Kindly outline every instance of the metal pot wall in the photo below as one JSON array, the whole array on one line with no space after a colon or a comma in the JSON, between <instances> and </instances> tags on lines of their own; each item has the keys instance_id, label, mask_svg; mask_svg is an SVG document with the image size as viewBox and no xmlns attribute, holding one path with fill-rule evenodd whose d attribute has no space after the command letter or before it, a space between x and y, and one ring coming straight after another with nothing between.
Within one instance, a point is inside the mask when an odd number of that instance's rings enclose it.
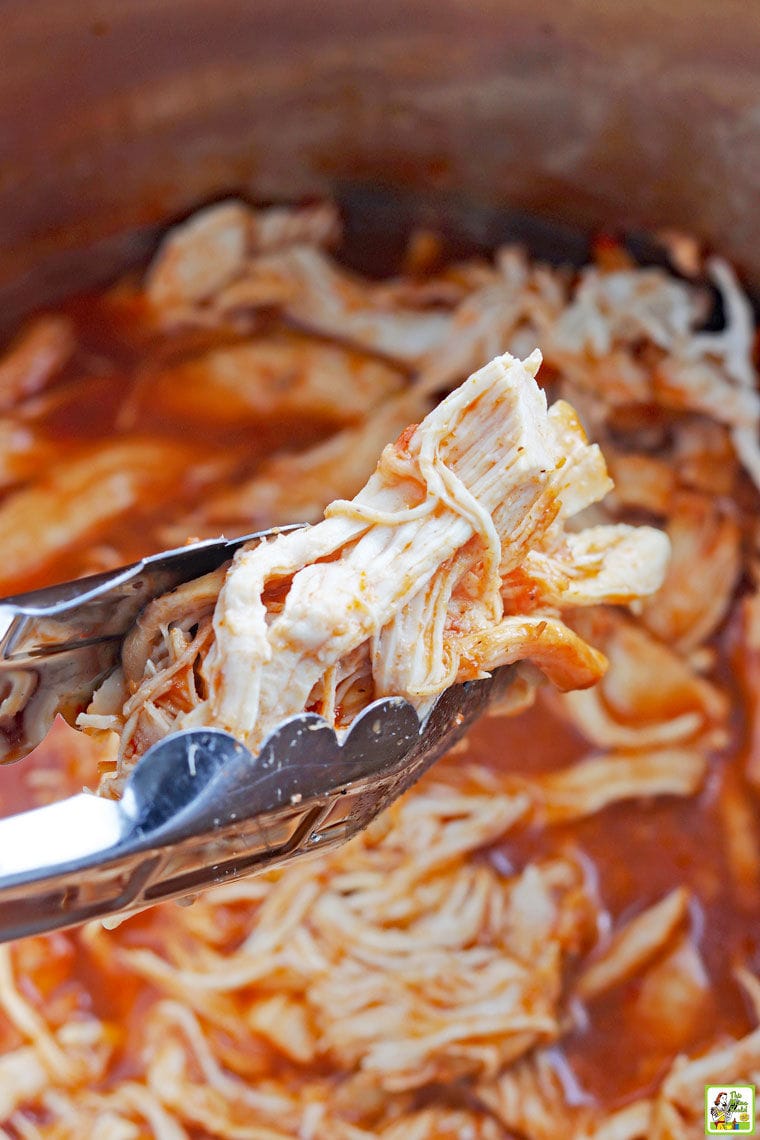
<instances>
[{"instance_id":1,"label":"metal pot wall","mask_svg":"<svg viewBox=\"0 0 760 1140\"><path fill-rule=\"evenodd\" d=\"M581 229L611 223L641 227L681 226L714 244L760 279L760 5L746 0L640 0L636 5L596 0L389 0L372 6L352 0L255 0L4 0L0 10L0 304L6 324L25 308L89 281L104 280L141 254L157 223L229 190L264 199L331 193L365 184L464 196L487 206L507 204Z\"/></svg>"}]
</instances>

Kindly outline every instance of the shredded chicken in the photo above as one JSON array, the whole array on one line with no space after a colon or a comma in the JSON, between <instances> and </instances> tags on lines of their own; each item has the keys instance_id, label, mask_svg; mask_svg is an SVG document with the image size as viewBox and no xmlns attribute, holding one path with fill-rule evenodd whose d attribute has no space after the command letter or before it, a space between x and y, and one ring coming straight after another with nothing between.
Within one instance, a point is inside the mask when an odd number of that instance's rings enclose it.
<instances>
[{"instance_id":1,"label":"shredded chicken","mask_svg":"<svg viewBox=\"0 0 760 1140\"><path fill-rule=\"evenodd\" d=\"M408 424L422 418L430 408L430 403L413 389L388 400L359 426L345 429L305 452L274 457L263 465L256 476L211 498L203 507L199 522L201 526L240 525L243 521L264 527L276 518L282 524L300 522L316 523L322 517L326 503L342 498L352 498L371 475L378 455L389 441L396 438Z\"/></svg>"},{"instance_id":2,"label":"shredded chicken","mask_svg":"<svg viewBox=\"0 0 760 1140\"><path fill-rule=\"evenodd\" d=\"M376 358L309 338L276 338L272 335L212 351L159 372L143 390L143 399L149 399L151 406L180 419L207 418L230 424L281 417L306 418L318 417L337 425L354 422L366 416L404 385L404 374Z\"/></svg>"},{"instance_id":3,"label":"shredded chicken","mask_svg":"<svg viewBox=\"0 0 760 1140\"><path fill-rule=\"evenodd\" d=\"M703 1136L704 1084L726 1081L760 1084L760 994L753 926L760 897L760 572L758 391L751 310L731 269L682 235L667 237L685 277L636 265L620 244L599 239L592 264L577 271L537 264L516 248L446 266L444 241L429 233L414 237L403 275L378 282L347 271L326 251L339 241L340 222L332 206L259 209L227 201L180 224L165 238L141 287L128 282L99 300L125 339L113 356L92 357L75 313L29 325L0 361L0 528L4 593L56 573L112 567L192 536L243 532L292 520L318 524L298 538L245 552L231 567L169 594L146 609L125 646L123 662L87 710L88 736L58 723L24 776L25 806L62 798L103 774L101 791L116 795L135 758L178 724L222 716L253 744L279 714L278 665L310 674L283 704L318 709L341 727L375 692L404 691L422 712L446 683L521 658L537 663L562 689L602 678L584 691L557 692L525 664L502 706L353 843L282 871L231 883L182 908L154 908L109 931L100 926L21 942L0 952L0 1136L20 1140L371 1140L689 1140ZM517 495L504 466L491 486L486 462L518 445L466 399L482 383L481 400L503 398L514 426L533 424L527 457L509 471L532 477ZM295 610L334 580L359 608L342 633L324 617L317 649ZM417 593L395 595L393 573L374 574L374 552L408 568L402 534L445 556L415 563ZM263 460L245 452L293 403L294 385L311 409ZM524 358L539 344L545 360L538 376L551 410L516 361L480 366L505 350ZM238 602L246 620L259 637L228 674ZM355 569L370 571L374 595L351 592ZM4 709L21 709L30 693L6 684ZM667 532L674 553L659 591L663 551ZM432 446L452 407L456 431ZM473 432L473 449L456 445L460 429ZM87 442L66 437L78 416Z\"/></svg>"},{"instance_id":4,"label":"shredded chicken","mask_svg":"<svg viewBox=\"0 0 760 1140\"><path fill-rule=\"evenodd\" d=\"M622 979L629 977L640 969L671 940L674 930L686 919L689 897L684 889L677 889L660 902L632 920L615 937L607 947L603 956L590 963L580 978L577 987L578 995L585 999L597 997Z\"/></svg>"},{"instance_id":5,"label":"shredded chicken","mask_svg":"<svg viewBox=\"0 0 760 1140\"><path fill-rule=\"evenodd\" d=\"M207 613L192 606L159 626L167 632L153 656L139 655L139 670L129 640L123 664L124 700L110 727L123 730L121 756L131 761L173 728L207 724L223 727L255 750L279 721L315 705L338 728L377 695L403 695L423 713L447 686L517 661L532 661L562 690L592 685L604 672L604 659L553 615L562 607L639 600L662 583L668 556L667 538L654 528L608 525L567 533L565 523L605 494L610 485L599 449L588 443L573 410L561 402L548 409L534 378L541 360L537 351L523 363L506 354L477 372L383 453L375 473L355 499L332 502L322 523L240 550L226 576L214 608L212 638ZM103 695L96 696L98 730L102 725ZM530 614L522 612L527 581L530 585ZM119 689L108 681L108 698L116 700ZM85 713L78 723L93 726ZM521 589L511 587L517 573Z\"/></svg>"},{"instance_id":6,"label":"shredded chicken","mask_svg":"<svg viewBox=\"0 0 760 1140\"><path fill-rule=\"evenodd\" d=\"M12 346L0 363L0 411L5 412L12 408L16 408L27 399L46 387L64 367L74 352L76 345L74 330L70 321L65 316L51 315L39 318L31 324Z\"/></svg>"},{"instance_id":7,"label":"shredded chicken","mask_svg":"<svg viewBox=\"0 0 760 1140\"><path fill-rule=\"evenodd\" d=\"M7 496L0 505L0 539L3 549L3 575L6 581L17 582L41 565L48 564L55 555L89 539L106 523L138 508L144 496L165 493L175 488L178 481L185 480L188 490L200 487L230 465L222 460L205 467L199 464L193 472L190 468L194 454L191 449L179 443L170 444L132 438L124 441L105 442L68 454L66 462Z\"/></svg>"},{"instance_id":8,"label":"shredded chicken","mask_svg":"<svg viewBox=\"0 0 760 1140\"><path fill-rule=\"evenodd\" d=\"M171 231L158 253L147 277L146 296L157 309L181 315L185 307L206 301L243 274L249 257L305 242L332 245L339 235L340 227L336 211L326 204L297 211L278 209L254 211L242 202L231 200L211 207L194 215L189 221Z\"/></svg>"}]
</instances>

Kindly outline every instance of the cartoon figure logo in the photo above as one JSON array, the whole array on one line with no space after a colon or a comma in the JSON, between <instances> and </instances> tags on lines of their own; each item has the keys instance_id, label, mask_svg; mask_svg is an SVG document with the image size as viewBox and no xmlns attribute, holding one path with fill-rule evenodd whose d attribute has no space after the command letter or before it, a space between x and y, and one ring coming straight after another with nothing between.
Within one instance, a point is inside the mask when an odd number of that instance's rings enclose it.
<instances>
[{"instance_id":1,"label":"cartoon figure logo","mask_svg":"<svg viewBox=\"0 0 760 1140\"><path fill-rule=\"evenodd\" d=\"M755 1086L733 1085L735 1086L705 1086L705 1131L708 1135L729 1132L738 1132L746 1134L753 1134L755 1130Z\"/></svg>"}]
</instances>

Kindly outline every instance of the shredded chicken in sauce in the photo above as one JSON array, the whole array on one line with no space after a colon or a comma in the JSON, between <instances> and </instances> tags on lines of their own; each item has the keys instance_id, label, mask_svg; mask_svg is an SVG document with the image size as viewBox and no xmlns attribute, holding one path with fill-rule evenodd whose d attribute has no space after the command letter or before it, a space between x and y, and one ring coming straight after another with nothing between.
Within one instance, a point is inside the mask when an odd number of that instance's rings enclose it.
<instances>
[{"instance_id":1,"label":"shredded chicken in sauce","mask_svg":"<svg viewBox=\"0 0 760 1140\"><path fill-rule=\"evenodd\" d=\"M493 715L351 845L296 866L217 889L187 908L157 907L109 931L98 925L0 948L0 1136L39 1140L199 1140L512 1140L670 1140L701 1136L705 1083L760 1083L760 950L755 921L760 902L759 547L760 415L752 312L729 265L691 255L688 277L635 265L618 244L599 243L594 264L577 271L536 264L518 249L378 282L347 272L329 252L339 240L339 216L330 206L258 210L230 201L204 211L168 234L144 280L31 322L0 359L0 528L4 593L106 567L186 538L304 519L313 529L241 555L230 568L157 601L128 644L122 667L85 715L95 739L58 725L34 758L0 773L2 810L52 800L98 780L114 790L133 757L184 717L218 718L254 744L283 707L270 695L285 686L265 648L294 615L294 583L373 571L377 540L436 523L450 562L428 567L430 609L394 593L345 642L329 628L326 659L310 663L290 700L343 718L371 692L405 691L421 710L441 686L518 654L554 673L564 692L543 686L534 707L515 719ZM532 414L547 452L576 456L589 481L537 462L536 502L554 497L558 510L524 542L514 520L470 478L465 451L423 471L427 430L455 410L483 443L493 418L477 419L479 401L498 398ZM238 653L235 606L256 598L260 656L228 675L224 662ZM471 497L439 498L427 518L431 481L456 473ZM308 647L291 633L283 669L300 677ZM283 567L289 589L265 591L271 558ZM403 651L408 629L430 629L414 654ZM126 742L117 758L109 741L116 726ZM536 655L538 624L551 651ZM673 553L665 570L663 529Z\"/></svg>"},{"instance_id":2,"label":"shredded chicken in sauce","mask_svg":"<svg viewBox=\"0 0 760 1140\"><path fill-rule=\"evenodd\" d=\"M640 601L662 585L669 552L667 536L653 528L613 524L566 531L580 512L602 498L611 485L599 447L589 444L571 407L560 400L549 410L535 379L541 356L537 351L523 363L506 354L481 369L384 450L374 475L355 498L330 503L323 523L242 548L227 571L210 574L152 602L126 640L121 671L107 679L78 725L121 733L117 779L104 782L104 791L114 793L133 762L152 744L172 730L204 725L225 728L255 751L282 720L308 708L340 730L376 697L403 696L423 715L449 685L483 677L499 666L525 661L535 664L562 690L592 686L603 675L605 660L556 616L565 607Z\"/></svg>"}]
</instances>

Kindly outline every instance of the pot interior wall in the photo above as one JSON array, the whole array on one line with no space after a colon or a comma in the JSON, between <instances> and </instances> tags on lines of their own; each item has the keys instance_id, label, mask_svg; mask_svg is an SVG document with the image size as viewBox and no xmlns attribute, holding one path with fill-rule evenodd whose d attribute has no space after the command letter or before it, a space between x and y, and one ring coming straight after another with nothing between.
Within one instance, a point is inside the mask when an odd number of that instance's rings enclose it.
<instances>
[{"instance_id":1,"label":"pot interior wall","mask_svg":"<svg viewBox=\"0 0 760 1140\"><path fill-rule=\"evenodd\" d=\"M405 191L406 215L425 221L476 202L469 224L475 242L524 228L532 245L545 239L526 216L543 216L573 243L572 232L602 226L687 228L735 259L750 276L760 280L760 227L756 205L760 186L760 7L740 0L644 0L636 6L583 0L544 0L530 5L514 0L388 0L382 5L265 0L148 0L77 2L6 0L3 10L0 116L0 220L0 299L4 322L74 287L107 279L146 253L158 224L220 194L240 192L259 200L332 194L370 212L392 231L396 219L369 187ZM493 206L513 211L497 225Z\"/></svg>"}]
</instances>

